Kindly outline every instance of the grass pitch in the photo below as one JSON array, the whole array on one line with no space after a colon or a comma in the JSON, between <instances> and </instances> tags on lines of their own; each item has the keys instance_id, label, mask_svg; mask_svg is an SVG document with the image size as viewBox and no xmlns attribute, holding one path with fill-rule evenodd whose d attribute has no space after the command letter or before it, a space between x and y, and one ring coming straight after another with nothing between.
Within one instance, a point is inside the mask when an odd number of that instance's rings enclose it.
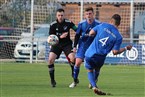
<instances>
[{"instance_id":1,"label":"grass pitch","mask_svg":"<svg viewBox=\"0 0 145 97\"><path fill-rule=\"evenodd\" d=\"M68 65L64 64L55 64L55 75L57 84L55 88L50 87L50 81L49 77L48 70L46 63L39 63L35 64L35 63L31 64L27 63L0 63L0 97L94 97L99 95L95 95L91 89L88 89L88 84L89 82L87 78L87 73L83 65L81 67L79 78L80 82L78 86L72 89L71 90L68 86L72 81L71 75L70 68ZM98 83L99 88L104 91L113 94L112 96L106 96L109 97L145 97L145 68L144 66L140 66L110 65L104 65L104 67L102 68Z\"/></svg>"}]
</instances>

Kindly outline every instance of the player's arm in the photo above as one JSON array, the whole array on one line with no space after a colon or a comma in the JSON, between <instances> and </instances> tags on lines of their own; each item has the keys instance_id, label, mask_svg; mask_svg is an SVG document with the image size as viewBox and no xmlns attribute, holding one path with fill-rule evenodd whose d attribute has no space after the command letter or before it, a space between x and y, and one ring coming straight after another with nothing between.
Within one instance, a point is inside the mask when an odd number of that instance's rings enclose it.
<instances>
[{"instance_id":1,"label":"player's arm","mask_svg":"<svg viewBox=\"0 0 145 97\"><path fill-rule=\"evenodd\" d=\"M77 26L73 23L71 23L72 26L71 27L76 33L77 30Z\"/></svg>"},{"instance_id":2,"label":"player's arm","mask_svg":"<svg viewBox=\"0 0 145 97\"><path fill-rule=\"evenodd\" d=\"M89 33L89 36L95 36L97 34L99 27L98 25L94 27L94 29L93 27Z\"/></svg>"},{"instance_id":3,"label":"player's arm","mask_svg":"<svg viewBox=\"0 0 145 97\"><path fill-rule=\"evenodd\" d=\"M77 26L71 21L70 20L70 25L71 29L73 29L76 33L77 29Z\"/></svg>"},{"instance_id":4,"label":"player's arm","mask_svg":"<svg viewBox=\"0 0 145 97\"><path fill-rule=\"evenodd\" d=\"M62 38L67 36L67 33L64 33L63 37L61 35L57 34L56 33L56 23L53 22L50 24L49 35L53 34L58 36L57 37L60 39Z\"/></svg>"},{"instance_id":5,"label":"player's arm","mask_svg":"<svg viewBox=\"0 0 145 97\"><path fill-rule=\"evenodd\" d=\"M77 45L80 38L80 34L75 34L74 45L73 47L76 48Z\"/></svg>"},{"instance_id":6,"label":"player's arm","mask_svg":"<svg viewBox=\"0 0 145 97\"><path fill-rule=\"evenodd\" d=\"M96 34L96 33L93 29L89 32L89 36L95 36Z\"/></svg>"},{"instance_id":7,"label":"player's arm","mask_svg":"<svg viewBox=\"0 0 145 97\"><path fill-rule=\"evenodd\" d=\"M50 24L49 33L49 35L53 34L56 35L55 28L54 24L52 24L54 23Z\"/></svg>"},{"instance_id":8,"label":"player's arm","mask_svg":"<svg viewBox=\"0 0 145 97\"><path fill-rule=\"evenodd\" d=\"M54 34L53 31L52 26L50 24L49 35Z\"/></svg>"},{"instance_id":9,"label":"player's arm","mask_svg":"<svg viewBox=\"0 0 145 97\"><path fill-rule=\"evenodd\" d=\"M72 46L76 49L78 42L80 38L81 34L82 30L81 32L82 27L80 23L79 22L78 27L76 31L74 42L74 46Z\"/></svg>"},{"instance_id":10,"label":"player's arm","mask_svg":"<svg viewBox=\"0 0 145 97\"><path fill-rule=\"evenodd\" d=\"M80 34L78 33L77 32L78 28L73 22L69 23L71 24L71 28L76 32L74 41L73 50L75 53L76 51L76 47L80 38Z\"/></svg>"},{"instance_id":11,"label":"player's arm","mask_svg":"<svg viewBox=\"0 0 145 97\"><path fill-rule=\"evenodd\" d=\"M97 27L93 27L95 28L91 29L91 31L90 31L88 36L89 36L87 40L86 39L86 43L90 43L91 40L92 42L97 33Z\"/></svg>"},{"instance_id":12,"label":"player's arm","mask_svg":"<svg viewBox=\"0 0 145 97\"><path fill-rule=\"evenodd\" d=\"M60 38L62 39L67 37L68 33L69 32L63 32L61 36L60 34Z\"/></svg>"},{"instance_id":13,"label":"player's arm","mask_svg":"<svg viewBox=\"0 0 145 97\"><path fill-rule=\"evenodd\" d=\"M87 44L90 45L92 41L93 41L96 34L96 33L93 29L89 32L88 37L86 41Z\"/></svg>"},{"instance_id":14,"label":"player's arm","mask_svg":"<svg viewBox=\"0 0 145 97\"><path fill-rule=\"evenodd\" d=\"M75 53L77 49L77 45L81 35L76 33L75 36L73 48L73 50Z\"/></svg>"},{"instance_id":15,"label":"player's arm","mask_svg":"<svg viewBox=\"0 0 145 97\"><path fill-rule=\"evenodd\" d=\"M127 50L130 50L132 47L132 45L129 45L123 48L120 48L120 47L122 43L122 37L118 38L118 39L115 44L112 50L113 54L116 55L121 53Z\"/></svg>"},{"instance_id":16,"label":"player's arm","mask_svg":"<svg viewBox=\"0 0 145 97\"><path fill-rule=\"evenodd\" d=\"M116 55L121 53L127 50L131 50L132 46L133 45L129 45L123 48L118 49L120 50L112 50L113 54Z\"/></svg>"}]
</instances>

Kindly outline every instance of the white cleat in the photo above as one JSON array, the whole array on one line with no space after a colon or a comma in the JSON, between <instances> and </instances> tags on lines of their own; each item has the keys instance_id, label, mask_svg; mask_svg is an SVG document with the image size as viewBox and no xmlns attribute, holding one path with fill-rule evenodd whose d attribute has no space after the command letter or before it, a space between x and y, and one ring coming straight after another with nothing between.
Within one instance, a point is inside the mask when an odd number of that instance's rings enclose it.
<instances>
[{"instance_id":1,"label":"white cleat","mask_svg":"<svg viewBox=\"0 0 145 97\"><path fill-rule=\"evenodd\" d=\"M91 89L93 88L91 84L89 82L88 88Z\"/></svg>"},{"instance_id":2,"label":"white cleat","mask_svg":"<svg viewBox=\"0 0 145 97\"><path fill-rule=\"evenodd\" d=\"M79 80L77 78L73 83L69 85L69 88L73 88L76 87L79 82Z\"/></svg>"},{"instance_id":3,"label":"white cleat","mask_svg":"<svg viewBox=\"0 0 145 97\"><path fill-rule=\"evenodd\" d=\"M69 85L69 88L73 88L76 87L79 82L78 78L77 81L72 83L72 84Z\"/></svg>"},{"instance_id":4,"label":"white cleat","mask_svg":"<svg viewBox=\"0 0 145 97\"><path fill-rule=\"evenodd\" d=\"M69 88L73 88L76 87L77 83L74 82L70 84L69 87Z\"/></svg>"}]
</instances>

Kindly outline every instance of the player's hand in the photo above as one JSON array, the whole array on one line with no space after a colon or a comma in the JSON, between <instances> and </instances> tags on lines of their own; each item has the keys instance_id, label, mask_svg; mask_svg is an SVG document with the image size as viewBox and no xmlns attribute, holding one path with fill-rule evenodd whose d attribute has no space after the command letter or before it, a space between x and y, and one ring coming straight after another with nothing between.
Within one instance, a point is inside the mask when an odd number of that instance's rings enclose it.
<instances>
[{"instance_id":1,"label":"player's hand","mask_svg":"<svg viewBox=\"0 0 145 97\"><path fill-rule=\"evenodd\" d=\"M76 54L77 49L75 46L73 49L74 54L75 52Z\"/></svg>"},{"instance_id":2,"label":"player's hand","mask_svg":"<svg viewBox=\"0 0 145 97\"><path fill-rule=\"evenodd\" d=\"M66 38L68 34L68 32L64 32L60 37L61 38Z\"/></svg>"},{"instance_id":3,"label":"player's hand","mask_svg":"<svg viewBox=\"0 0 145 97\"><path fill-rule=\"evenodd\" d=\"M127 51L128 50L131 50L132 46L133 45L130 45L126 46Z\"/></svg>"}]
</instances>

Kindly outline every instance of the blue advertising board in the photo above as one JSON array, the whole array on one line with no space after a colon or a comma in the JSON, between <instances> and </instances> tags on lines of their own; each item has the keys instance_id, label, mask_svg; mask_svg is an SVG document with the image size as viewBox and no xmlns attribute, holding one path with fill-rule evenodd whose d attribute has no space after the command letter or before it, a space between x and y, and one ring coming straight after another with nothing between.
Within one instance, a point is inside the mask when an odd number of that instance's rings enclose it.
<instances>
[{"instance_id":1,"label":"blue advertising board","mask_svg":"<svg viewBox=\"0 0 145 97\"><path fill-rule=\"evenodd\" d=\"M132 44L133 46L131 50L130 51L128 50L118 55L113 55L113 54L111 51L107 56L105 62L107 64L131 64L138 65L142 64L140 65L145 65L145 44ZM59 59L55 60L58 62L67 62L67 60L64 54L65 53L62 53ZM46 45L46 52L45 57L46 61L48 60L48 56L49 52L50 49L48 45ZM121 47L125 47L128 43L123 43Z\"/></svg>"},{"instance_id":2,"label":"blue advertising board","mask_svg":"<svg viewBox=\"0 0 145 97\"><path fill-rule=\"evenodd\" d=\"M107 56L105 62L105 63L112 64L137 64L135 65L140 64L144 64L145 66L145 45L141 44L133 44L133 46L131 50L130 51L128 50L118 55L113 55L113 54L111 51ZM122 44L122 47L125 47L126 44Z\"/></svg>"}]
</instances>

